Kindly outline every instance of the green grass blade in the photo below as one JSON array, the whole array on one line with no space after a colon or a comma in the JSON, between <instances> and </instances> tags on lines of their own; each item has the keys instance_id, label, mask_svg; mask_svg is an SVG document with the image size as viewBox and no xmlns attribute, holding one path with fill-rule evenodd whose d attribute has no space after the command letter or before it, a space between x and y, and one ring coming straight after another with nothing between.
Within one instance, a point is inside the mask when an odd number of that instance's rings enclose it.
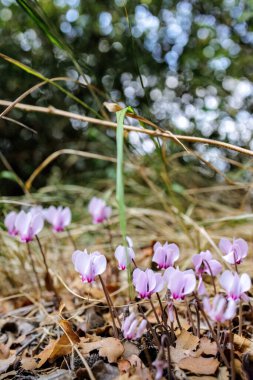
<instances>
[{"instance_id":1,"label":"green grass blade","mask_svg":"<svg viewBox=\"0 0 253 380\"><path fill-rule=\"evenodd\" d=\"M12 58L1 53L0 54L0 58L2 58L8 62L18 67L29 74L49 83L58 89L70 98L81 105L83 107L91 112L98 117L101 118L101 116L92 108L63 87L57 83L44 76L37 71L24 64L23 63Z\"/></svg>"},{"instance_id":2,"label":"green grass blade","mask_svg":"<svg viewBox=\"0 0 253 380\"><path fill-rule=\"evenodd\" d=\"M36 0L16 0L19 5L28 15L34 22L43 32L50 41L56 46L65 52L74 65L76 69L79 74L83 79L94 100L97 104L99 109L101 109L101 114L107 119L107 115L103 109L100 100L90 85L87 79L86 75L78 62L72 49L65 41L61 36L55 26L50 20L50 19L40 5ZM84 66L86 71L91 72L89 66L82 62L82 66Z\"/></svg>"},{"instance_id":3,"label":"green grass blade","mask_svg":"<svg viewBox=\"0 0 253 380\"><path fill-rule=\"evenodd\" d=\"M116 189L116 199L118 204L119 214L120 228L123 241L123 245L126 249L127 246L126 239L127 234L126 219L125 201L124 186L124 119L127 112L133 112L133 109L131 107L127 107L117 112L116 111L117 123L117 130L116 134L117 148L117 166ZM131 282L131 263L129 263L127 267L128 278L129 290L129 294L131 300L133 291Z\"/></svg>"}]
</instances>

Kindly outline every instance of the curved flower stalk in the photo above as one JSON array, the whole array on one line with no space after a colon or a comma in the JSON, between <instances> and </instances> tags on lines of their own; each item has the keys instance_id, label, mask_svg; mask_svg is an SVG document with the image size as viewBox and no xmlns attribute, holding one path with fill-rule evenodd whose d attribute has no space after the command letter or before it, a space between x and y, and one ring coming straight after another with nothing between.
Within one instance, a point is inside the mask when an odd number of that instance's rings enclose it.
<instances>
[{"instance_id":1,"label":"curved flower stalk","mask_svg":"<svg viewBox=\"0 0 253 380\"><path fill-rule=\"evenodd\" d=\"M248 274L244 273L240 276L236 273L230 272L232 271L227 270L221 275L219 280L222 287L226 292L228 300L232 300L236 302L240 300L247 301L248 301L248 297L245 292L247 292L251 287L251 280Z\"/></svg>"},{"instance_id":2,"label":"curved flower stalk","mask_svg":"<svg viewBox=\"0 0 253 380\"><path fill-rule=\"evenodd\" d=\"M106 269L107 262L106 261L106 257L98 252L97 251L90 254L88 254L87 250L82 251L78 250L77 250L73 253L72 257L72 261L74 265L76 271L80 274L82 282L87 283L91 283L95 281L95 277L102 274Z\"/></svg>"},{"instance_id":3,"label":"curved flower stalk","mask_svg":"<svg viewBox=\"0 0 253 380\"><path fill-rule=\"evenodd\" d=\"M196 278L193 271L192 270L182 271L179 270L172 267L169 268L165 270L163 278L167 284L169 291L170 289L171 297L175 300L184 300L185 296L191 294L194 290L196 286Z\"/></svg>"},{"instance_id":4,"label":"curved flower stalk","mask_svg":"<svg viewBox=\"0 0 253 380\"><path fill-rule=\"evenodd\" d=\"M43 228L44 226L44 222L43 217L39 214L35 214L34 216L31 212L25 213L22 209L18 214L15 221L15 227L22 242L26 242L27 243L33 240L35 236L39 234Z\"/></svg>"},{"instance_id":5,"label":"curved flower stalk","mask_svg":"<svg viewBox=\"0 0 253 380\"><path fill-rule=\"evenodd\" d=\"M193 264L195 268L195 272L197 275L201 275L205 273L209 275L215 276L221 272L222 270L222 266L220 262L212 258L212 254L208 249L207 251L203 251L198 254L193 255L192 260Z\"/></svg>"},{"instance_id":6,"label":"curved flower stalk","mask_svg":"<svg viewBox=\"0 0 253 380\"><path fill-rule=\"evenodd\" d=\"M10 236L14 236L18 235L18 230L17 230L15 225L16 219L18 214L14 211L12 211L7 214L4 220L4 224L8 231L8 233Z\"/></svg>"},{"instance_id":7,"label":"curved flower stalk","mask_svg":"<svg viewBox=\"0 0 253 380\"><path fill-rule=\"evenodd\" d=\"M222 253L224 254L223 259L230 264L232 264L236 265L240 264L247 255L248 253L248 246L247 242L243 239L239 238L240 239L235 239L232 244L227 238L222 238L219 243L219 247Z\"/></svg>"},{"instance_id":8,"label":"curved flower stalk","mask_svg":"<svg viewBox=\"0 0 253 380\"><path fill-rule=\"evenodd\" d=\"M62 232L71 222L71 212L69 208L67 207L63 208L62 206L57 207L53 206L51 206L47 209L45 209L43 213L45 218L48 223L52 225L53 231L58 232Z\"/></svg>"},{"instance_id":9,"label":"curved flower stalk","mask_svg":"<svg viewBox=\"0 0 253 380\"><path fill-rule=\"evenodd\" d=\"M227 300L223 295L217 294L214 298L211 305L210 301L211 300L207 297L203 299L203 304L205 313L215 322L223 323L229 320L233 319L236 313L236 304L235 302L231 300Z\"/></svg>"},{"instance_id":10,"label":"curved flower stalk","mask_svg":"<svg viewBox=\"0 0 253 380\"><path fill-rule=\"evenodd\" d=\"M164 285L164 282L162 277L161 274L155 273L150 269L145 269L147 270L143 271L138 268L136 268L133 272L133 283L135 287L135 289L141 299L150 299L152 294L155 293L159 292L163 289Z\"/></svg>"},{"instance_id":11,"label":"curved flower stalk","mask_svg":"<svg viewBox=\"0 0 253 380\"><path fill-rule=\"evenodd\" d=\"M130 263L135 259L135 254L133 248L133 244L132 240L128 237L126 237L127 243L128 243L128 247L126 247L122 245L120 245L116 248L115 253L114 255L118 262L118 269L121 270L125 270L129 264Z\"/></svg>"},{"instance_id":12,"label":"curved flower stalk","mask_svg":"<svg viewBox=\"0 0 253 380\"><path fill-rule=\"evenodd\" d=\"M102 199L95 197L93 197L89 203L88 208L88 210L90 214L92 217L93 224L98 224L102 223L107 220L108 220L111 215L112 211L111 207L107 206L106 207L106 202Z\"/></svg>"},{"instance_id":13,"label":"curved flower stalk","mask_svg":"<svg viewBox=\"0 0 253 380\"><path fill-rule=\"evenodd\" d=\"M172 243L173 244L168 244L167 242L163 245L159 242L157 242L154 246L154 255L152 259L152 261L157 263L159 269L166 269L170 267L173 267L176 260L178 260L180 253L179 248L176 244Z\"/></svg>"},{"instance_id":14,"label":"curved flower stalk","mask_svg":"<svg viewBox=\"0 0 253 380\"><path fill-rule=\"evenodd\" d=\"M132 312L129 316L125 318L123 323L122 324L122 330L124 338L128 340L135 340L141 338L145 331L147 325L147 321L143 319L142 319L141 323L137 318L134 312Z\"/></svg>"}]
</instances>

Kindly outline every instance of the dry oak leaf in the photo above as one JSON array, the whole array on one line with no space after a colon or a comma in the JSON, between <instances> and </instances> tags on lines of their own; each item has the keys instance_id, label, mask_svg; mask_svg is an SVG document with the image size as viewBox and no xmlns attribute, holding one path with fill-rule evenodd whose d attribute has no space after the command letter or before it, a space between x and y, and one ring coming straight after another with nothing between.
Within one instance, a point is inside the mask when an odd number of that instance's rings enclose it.
<instances>
[{"instance_id":1,"label":"dry oak leaf","mask_svg":"<svg viewBox=\"0 0 253 380\"><path fill-rule=\"evenodd\" d=\"M224 366L225 367L221 367L220 366L219 371L217 378L219 380L229 380L230 378L230 376L228 368Z\"/></svg>"},{"instance_id":2,"label":"dry oak leaf","mask_svg":"<svg viewBox=\"0 0 253 380\"><path fill-rule=\"evenodd\" d=\"M115 363L122 355L124 351L124 347L120 341L121 340L111 337L107 338L101 339L100 340L93 342L86 342L84 341L86 340L81 338L81 341L79 345L80 352L85 356L87 356L91 351L95 350L99 350L99 355L108 359L109 363Z\"/></svg>"},{"instance_id":3,"label":"dry oak leaf","mask_svg":"<svg viewBox=\"0 0 253 380\"><path fill-rule=\"evenodd\" d=\"M16 354L14 354L5 359L0 360L0 374L6 371L9 367L9 366L13 364L16 358Z\"/></svg>"},{"instance_id":4,"label":"dry oak leaf","mask_svg":"<svg viewBox=\"0 0 253 380\"><path fill-rule=\"evenodd\" d=\"M220 363L219 362L216 358L193 357L192 357L188 357L183 359L178 363L179 368L190 371L192 373L202 375L214 375L218 368Z\"/></svg>"},{"instance_id":5,"label":"dry oak leaf","mask_svg":"<svg viewBox=\"0 0 253 380\"><path fill-rule=\"evenodd\" d=\"M202 354L216 356L217 354L218 348L217 350L217 345L215 342L211 342L211 340L206 337L203 337L200 339L200 343L198 348L196 352L192 353L191 356L196 357L200 357Z\"/></svg>"},{"instance_id":6,"label":"dry oak leaf","mask_svg":"<svg viewBox=\"0 0 253 380\"><path fill-rule=\"evenodd\" d=\"M179 335L178 336L176 342L176 347L171 347L170 350L171 358L172 362L176 364L178 363L185 358L191 356L193 357L198 346L200 341L200 339L191 333L184 329L183 329Z\"/></svg>"},{"instance_id":7,"label":"dry oak leaf","mask_svg":"<svg viewBox=\"0 0 253 380\"><path fill-rule=\"evenodd\" d=\"M63 356L70 354L72 350L72 344L76 344L80 342L80 340L78 336L73 330L70 323L66 320L61 320L60 325L65 333L57 340L51 340L49 343L41 353L34 357L40 359L36 367L39 368L48 360L52 362L57 358Z\"/></svg>"},{"instance_id":8,"label":"dry oak leaf","mask_svg":"<svg viewBox=\"0 0 253 380\"><path fill-rule=\"evenodd\" d=\"M240 336L236 334L235 333L233 337L235 349L239 351L241 353L245 353L247 352L253 355L253 342L246 338L242 336Z\"/></svg>"}]
</instances>

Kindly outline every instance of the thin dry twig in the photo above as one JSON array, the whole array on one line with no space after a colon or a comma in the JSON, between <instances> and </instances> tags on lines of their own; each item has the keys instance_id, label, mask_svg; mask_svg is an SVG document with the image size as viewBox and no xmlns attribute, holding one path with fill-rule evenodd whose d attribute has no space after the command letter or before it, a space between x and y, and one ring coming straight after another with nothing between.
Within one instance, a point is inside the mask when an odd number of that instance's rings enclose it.
<instances>
[{"instance_id":1,"label":"thin dry twig","mask_svg":"<svg viewBox=\"0 0 253 380\"><path fill-rule=\"evenodd\" d=\"M215 140L200 137L180 135L172 134L167 131L156 130L154 131L134 126L128 125L124 125L124 129L127 131L132 131L149 135L154 137L158 137L167 139L183 141L190 143L195 143L206 144L216 146L225 149L232 150L245 155L253 156L253 151L231 144ZM58 109L51 106L49 107L45 107L35 106L27 104L21 104L19 103L15 105L16 108L21 109L28 112L35 112L51 114L65 117L87 122L93 124L113 128L117 128L117 123L109 121L103 120L98 119L69 112ZM9 106L12 102L0 100L0 105Z\"/></svg>"}]
</instances>

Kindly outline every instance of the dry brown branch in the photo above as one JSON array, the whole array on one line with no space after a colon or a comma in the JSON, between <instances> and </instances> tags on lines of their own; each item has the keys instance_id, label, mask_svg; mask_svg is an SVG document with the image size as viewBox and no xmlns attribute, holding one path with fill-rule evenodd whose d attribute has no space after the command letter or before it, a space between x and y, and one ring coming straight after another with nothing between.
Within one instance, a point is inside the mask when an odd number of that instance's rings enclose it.
<instances>
[{"instance_id":1,"label":"dry brown branch","mask_svg":"<svg viewBox=\"0 0 253 380\"><path fill-rule=\"evenodd\" d=\"M159 130L154 131L130 125L124 125L124 129L127 131L134 131L134 132L146 134L150 136L157 137L174 140L176 139L182 142L183 141L190 143L196 143L212 145L221 148L235 151L239 153L253 157L253 151L231 144L224 142L219 141L200 137L180 135L174 135L169 132L165 131L163 132ZM50 114L58 116L61 116L78 120L97 125L113 128L117 128L117 123L109 121L103 120L81 115L57 109L51 106L47 107L33 106L33 105L17 103L14 107L23 110L27 112L36 112ZM2 100L0 100L0 105L9 106L13 102Z\"/></svg>"}]
</instances>

